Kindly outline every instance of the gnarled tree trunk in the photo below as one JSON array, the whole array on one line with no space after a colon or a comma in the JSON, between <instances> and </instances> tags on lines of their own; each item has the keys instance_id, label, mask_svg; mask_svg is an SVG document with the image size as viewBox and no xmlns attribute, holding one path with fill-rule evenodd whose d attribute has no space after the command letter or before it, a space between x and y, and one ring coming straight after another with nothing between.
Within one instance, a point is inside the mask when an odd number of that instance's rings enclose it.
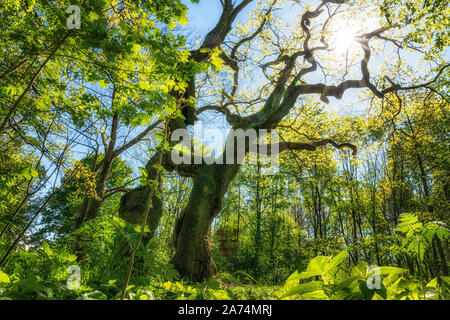
<instances>
[{"instance_id":1,"label":"gnarled tree trunk","mask_svg":"<svg viewBox=\"0 0 450 320\"><path fill-rule=\"evenodd\" d=\"M223 197L231 182L239 171L240 165L215 165L206 165L201 168L199 174L194 178L192 191L187 205L177 222L174 235L175 241L176 253L172 260L172 262L181 275L193 281L202 281L206 280L215 274L216 269L215 264L212 258L212 247L210 239L211 224L214 218L221 211Z\"/></svg>"}]
</instances>

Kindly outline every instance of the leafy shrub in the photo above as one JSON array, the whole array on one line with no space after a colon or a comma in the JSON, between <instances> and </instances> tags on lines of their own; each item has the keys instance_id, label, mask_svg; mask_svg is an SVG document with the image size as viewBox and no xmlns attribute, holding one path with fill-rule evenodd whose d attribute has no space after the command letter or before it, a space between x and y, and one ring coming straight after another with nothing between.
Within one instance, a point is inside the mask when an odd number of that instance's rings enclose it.
<instances>
[{"instance_id":1,"label":"leafy shrub","mask_svg":"<svg viewBox=\"0 0 450 320\"><path fill-rule=\"evenodd\" d=\"M317 256L310 261L306 270L300 273L296 271L287 279L283 287L278 293L279 299L310 299L343 300L351 299L355 300L413 300L426 299L433 300L449 298L450 286L450 277L438 277L423 285L418 280L412 280L407 277L407 270L395 267L380 267L371 270L366 263L360 263L350 269L344 262L348 254L346 250L335 256ZM373 285L373 281L377 269L381 278L379 286Z\"/></svg>"}]
</instances>

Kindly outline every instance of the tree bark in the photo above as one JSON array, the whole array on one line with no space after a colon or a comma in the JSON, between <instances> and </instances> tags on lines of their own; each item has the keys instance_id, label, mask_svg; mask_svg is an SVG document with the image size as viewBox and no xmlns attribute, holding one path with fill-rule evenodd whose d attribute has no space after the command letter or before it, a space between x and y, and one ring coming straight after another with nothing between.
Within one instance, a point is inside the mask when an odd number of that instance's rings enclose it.
<instances>
[{"instance_id":1,"label":"tree bark","mask_svg":"<svg viewBox=\"0 0 450 320\"><path fill-rule=\"evenodd\" d=\"M222 207L222 200L231 182L239 171L240 165L219 165L215 164L201 167L199 174L194 178L192 191L187 205L176 224L174 239L176 251L172 261L175 267L182 276L190 280L200 282L206 280L216 273L216 268L215 264L212 258L212 246L210 238L211 224L214 218L220 211Z\"/></svg>"}]
</instances>

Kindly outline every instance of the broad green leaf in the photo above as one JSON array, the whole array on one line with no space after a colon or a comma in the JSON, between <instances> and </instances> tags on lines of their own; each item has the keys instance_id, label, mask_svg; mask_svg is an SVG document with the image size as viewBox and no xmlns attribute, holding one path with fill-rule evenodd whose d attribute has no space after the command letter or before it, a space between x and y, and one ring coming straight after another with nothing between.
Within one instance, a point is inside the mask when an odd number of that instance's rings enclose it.
<instances>
[{"instance_id":1,"label":"broad green leaf","mask_svg":"<svg viewBox=\"0 0 450 320\"><path fill-rule=\"evenodd\" d=\"M299 294L301 295L301 294L318 290L322 289L322 285L323 285L322 281L312 281L306 283L300 284L297 286L291 289L282 296L281 298L283 298Z\"/></svg>"},{"instance_id":2,"label":"broad green leaf","mask_svg":"<svg viewBox=\"0 0 450 320\"><path fill-rule=\"evenodd\" d=\"M351 275L354 276L361 277L359 278L364 279L366 278L367 268L367 264L360 262L352 268Z\"/></svg>"},{"instance_id":3,"label":"broad green leaf","mask_svg":"<svg viewBox=\"0 0 450 320\"><path fill-rule=\"evenodd\" d=\"M352 276L340 282L337 286L335 290L337 291L341 290L345 288L348 288L350 285L351 284L357 280L361 278L357 276Z\"/></svg>"},{"instance_id":4,"label":"broad green leaf","mask_svg":"<svg viewBox=\"0 0 450 320\"><path fill-rule=\"evenodd\" d=\"M0 270L0 283L10 283L10 279L8 275Z\"/></svg>"},{"instance_id":5,"label":"broad green leaf","mask_svg":"<svg viewBox=\"0 0 450 320\"><path fill-rule=\"evenodd\" d=\"M385 266L381 266L380 268L379 266L380 273L383 275L392 275L401 274L407 272L407 270L402 268ZM374 272L370 272L368 275L372 274Z\"/></svg>"},{"instance_id":6,"label":"broad green leaf","mask_svg":"<svg viewBox=\"0 0 450 320\"><path fill-rule=\"evenodd\" d=\"M450 277L444 276L439 277L441 278L443 282L445 282L449 287L450 285Z\"/></svg>"},{"instance_id":7,"label":"broad green leaf","mask_svg":"<svg viewBox=\"0 0 450 320\"><path fill-rule=\"evenodd\" d=\"M435 278L433 279L427 283L426 287L435 288L437 287L437 278Z\"/></svg>"},{"instance_id":8,"label":"broad green leaf","mask_svg":"<svg viewBox=\"0 0 450 320\"><path fill-rule=\"evenodd\" d=\"M303 299L320 300L327 300L330 298L325 294L324 290L315 290L317 291L308 292L301 295Z\"/></svg>"},{"instance_id":9,"label":"broad green leaf","mask_svg":"<svg viewBox=\"0 0 450 320\"><path fill-rule=\"evenodd\" d=\"M348 251L347 250L343 251L331 259L332 260L325 265L324 273L327 273L334 268L338 266L345 260L348 255Z\"/></svg>"},{"instance_id":10,"label":"broad green leaf","mask_svg":"<svg viewBox=\"0 0 450 320\"><path fill-rule=\"evenodd\" d=\"M385 298L384 298L380 295L377 293L375 293L372 298L372 300L385 300Z\"/></svg>"},{"instance_id":11,"label":"broad green leaf","mask_svg":"<svg viewBox=\"0 0 450 320\"><path fill-rule=\"evenodd\" d=\"M363 297L366 300L371 300L374 294L375 294L375 290L372 290L367 287L366 281L360 280L358 280L358 284Z\"/></svg>"},{"instance_id":12,"label":"broad green leaf","mask_svg":"<svg viewBox=\"0 0 450 320\"><path fill-rule=\"evenodd\" d=\"M320 272L302 272L297 276L297 280L300 280L309 278L315 276L319 276L323 274Z\"/></svg>"},{"instance_id":13,"label":"broad green leaf","mask_svg":"<svg viewBox=\"0 0 450 320\"><path fill-rule=\"evenodd\" d=\"M309 263L306 271L310 273L318 273L323 274L324 272L325 266L327 262L328 262L330 258L327 256L318 256L314 258L309 262Z\"/></svg>"},{"instance_id":14,"label":"broad green leaf","mask_svg":"<svg viewBox=\"0 0 450 320\"><path fill-rule=\"evenodd\" d=\"M216 279L212 278L210 278L206 283L207 286L211 289L216 290L220 289L220 284Z\"/></svg>"},{"instance_id":15,"label":"broad green leaf","mask_svg":"<svg viewBox=\"0 0 450 320\"><path fill-rule=\"evenodd\" d=\"M116 281L117 283L117 279L113 279L115 280L109 280L108 282L108 286L112 286L115 285Z\"/></svg>"},{"instance_id":16,"label":"broad green leaf","mask_svg":"<svg viewBox=\"0 0 450 320\"><path fill-rule=\"evenodd\" d=\"M300 280L298 271L297 270L292 274L291 274L285 282L284 287L285 290L288 290L293 287L299 284L299 280Z\"/></svg>"}]
</instances>

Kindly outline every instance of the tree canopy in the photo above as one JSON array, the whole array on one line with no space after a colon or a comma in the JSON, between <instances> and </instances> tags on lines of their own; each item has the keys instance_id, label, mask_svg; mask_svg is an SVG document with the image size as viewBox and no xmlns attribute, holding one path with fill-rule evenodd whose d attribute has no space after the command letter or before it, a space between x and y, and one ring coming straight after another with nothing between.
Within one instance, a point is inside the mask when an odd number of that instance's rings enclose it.
<instances>
[{"instance_id":1,"label":"tree canopy","mask_svg":"<svg viewBox=\"0 0 450 320\"><path fill-rule=\"evenodd\" d=\"M0 5L0 297L23 299L57 298L118 299L448 299L450 288L448 265L450 178L448 64L449 8L445 1L387 0L217 0L217 20L210 22L204 35L198 29L206 25L197 16L212 15L213 5L205 0L134 1L128 0L27 1L15 0ZM67 280L68 270L81 270L80 277ZM55 285L68 280L65 288Z\"/></svg>"}]
</instances>

